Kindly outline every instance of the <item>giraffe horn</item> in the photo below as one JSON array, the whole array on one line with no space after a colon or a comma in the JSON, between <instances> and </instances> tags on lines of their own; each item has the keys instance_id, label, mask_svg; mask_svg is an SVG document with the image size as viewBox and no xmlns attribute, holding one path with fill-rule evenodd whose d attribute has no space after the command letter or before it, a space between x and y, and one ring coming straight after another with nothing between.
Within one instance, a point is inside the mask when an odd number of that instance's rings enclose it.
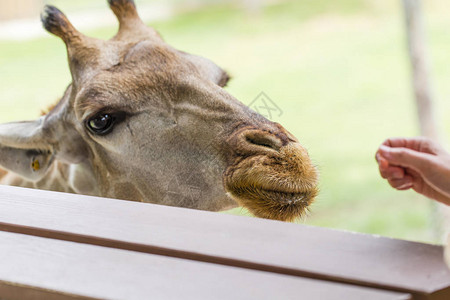
<instances>
[{"instance_id":1,"label":"giraffe horn","mask_svg":"<svg viewBox=\"0 0 450 300\"><path fill-rule=\"evenodd\" d=\"M119 30L116 37L124 37L128 33L130 33L136 30L145 26L139 16L137 11L136 6L133 0L108 0L109 5L111 9L117 18L119 22Z\"/></svg>"},{"instance_id":2,"label":"giraffe horn","mask_svg":"<svg viewBox=\"0 0 450 300\"><path fill-rule=\"evenodd\" d=\"M109 5L111 9L117 18L119 22L119 28L118 32L114 38L116 40L131 40L131 39L145 36L149 37L153 37L157 39L162 39L159 35L153 28L147 27L139 16L134 0L108 0Z\"/></svg>"},{"instance_id":3,"label":"giraffe horn","mask_svg":"<svg viewBox=\"0 0 450 300\"><path fill-rule=\"evenodd\" d=\"M68 54L69 63L74 83L76 85L78 81L82 76L86 69L93 68L100 63L100 49L104 46L104 42L100 40L85 36L76 29L62 12L54 6L46 5L42 14L41 15L41 20L44 27L47 31L61 38L66 45Z\"/></svg>"},{"instance_id":4,"label":"giraffe horn","mask_svg":"<svg viewBox=\"0 0 450 300\"><path fill-rule=\"evenodd\" d=\"M120 25L121 26L126 25L127 22L132 21L137 21L135 20L141 21L141 20L137 12L136 6L133 0L108 0L109 5L111 9L114 13L119 21Z\"/></svg>"},{"instance_id":5,"label":"giraffe horn","mask_svg":"<svg viewBox=\"0 0 450 300\"><path fill-rule=\"evenodd\" d=\"M78 31L75 28L70 22L66 16L57 8L50 5L46 5L41 15L41 20L44 27L47 31L59 37L67 44L74 42L74 41L82 39L83 35Z\"/></svg>"}]
</instances>

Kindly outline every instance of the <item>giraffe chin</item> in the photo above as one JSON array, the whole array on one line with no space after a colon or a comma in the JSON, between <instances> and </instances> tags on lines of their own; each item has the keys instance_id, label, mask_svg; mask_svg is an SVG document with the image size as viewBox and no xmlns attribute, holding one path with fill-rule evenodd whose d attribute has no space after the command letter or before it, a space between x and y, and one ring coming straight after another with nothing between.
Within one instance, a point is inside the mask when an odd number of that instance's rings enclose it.
<instances>
[{"instance_id":1,"label":"giraffe chin","mask_svg":"<svg viewBox=\"0 0 450 300\"><path fill-rule=\"evenodd\" d=\"M290 222L305 215L308 210L309 205L313 202L317 194L317 189L313 189L305 192L292 192L269 190L260 187L252 186L241 186L228 187L229 191L228 194L240 205L246 208L257 217Z\"/></svg>"}]
</instances>

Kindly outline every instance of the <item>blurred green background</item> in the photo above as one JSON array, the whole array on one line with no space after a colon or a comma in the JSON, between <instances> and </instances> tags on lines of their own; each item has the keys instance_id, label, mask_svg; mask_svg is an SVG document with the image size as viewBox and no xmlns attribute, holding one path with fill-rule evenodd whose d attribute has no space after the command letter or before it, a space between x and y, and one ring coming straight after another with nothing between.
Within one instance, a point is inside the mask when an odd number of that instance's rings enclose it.
<instances>
[{"instance_id":1,"label":"blurred green background","mask_svg":"<svg viewBox=\"0 0 450 300\"><path fill-rule=\"evenodd\" d=\"M379 177L374 157L377 147L386 137L418 135L418 127L411 83L410 67L407 52L402 1L382 0L285 0L255 1L263 4L254 6L252 1L154 1L136 0L137 4L156 15L160 12L164 16L150 22L170 44L181 50L208 57L226 69L234 77L226 90L247 105L263 90L283 111L282 116L272 118L294 134L308 150L321 173L320 184L321 193L309 214L300 223L428 242L438 242L432 229L433 207L430 201L412 193L395 191ZM58 39L44 33L21 39L18 31L0 39L0 122L5 122L36 118L42 109L56 101L70 81L64 44ZM439 123L448 137L450 130L450 119L445 114L450 108L450 24L450 7L446 0L427 0L424 8L436 103L439 109ZM80 1L54 0L42 2L55 4L70 16L76 26L83 26L83 14L98 14L99 22L104 13L112 15L103 0L84 0ZM115 32L117 25L105 25L105 27L82 29L84 33L101 38L110 38ZM248 214L244 209L238 208L227 213ZM12 30L0 23L0 31Z\"/></svg>"}]
</instances>

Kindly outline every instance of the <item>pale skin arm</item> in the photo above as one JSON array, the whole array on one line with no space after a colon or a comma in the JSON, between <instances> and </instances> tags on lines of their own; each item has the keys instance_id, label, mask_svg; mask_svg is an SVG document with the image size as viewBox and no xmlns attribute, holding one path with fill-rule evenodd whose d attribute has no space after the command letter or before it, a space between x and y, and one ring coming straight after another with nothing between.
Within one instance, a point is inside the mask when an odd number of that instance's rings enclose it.
<instances>
[{"instance_id":1,"label":"pale skin arm","mask_svg":"<svg viewBox=\"0 0 450 300\"><path fill-rule=\"evenodd\" d=\"M446 150L436 143L426 138L418 137L416 138L395 138L387 139L379 148L376 154L376 158L381 176L387 180L392 187L398 190L405 190L412 189L420 194L448 205L450 205L450 155Z\"/></svg>"}]
</instances>

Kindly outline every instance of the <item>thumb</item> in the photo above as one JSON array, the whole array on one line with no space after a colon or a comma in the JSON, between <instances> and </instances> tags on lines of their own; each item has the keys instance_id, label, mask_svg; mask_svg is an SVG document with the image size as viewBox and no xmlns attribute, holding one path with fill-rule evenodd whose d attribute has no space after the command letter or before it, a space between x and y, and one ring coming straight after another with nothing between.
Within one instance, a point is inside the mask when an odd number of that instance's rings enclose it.
<instances>
[{"instance_id":1,"label":"thumb","mask_svg":"<svg viewBox=\"0 0 450 300\"><path fill-rule=\"evenodd\" d=\"M379 154L384 158L392 165L394 165L411 168L421 173L429 168L431 164L433 164L434 155L429 154L416 151L406 148L399 147L395 148L389 147L382 145L379 149Z\"/></svg>"}]
</instances>

